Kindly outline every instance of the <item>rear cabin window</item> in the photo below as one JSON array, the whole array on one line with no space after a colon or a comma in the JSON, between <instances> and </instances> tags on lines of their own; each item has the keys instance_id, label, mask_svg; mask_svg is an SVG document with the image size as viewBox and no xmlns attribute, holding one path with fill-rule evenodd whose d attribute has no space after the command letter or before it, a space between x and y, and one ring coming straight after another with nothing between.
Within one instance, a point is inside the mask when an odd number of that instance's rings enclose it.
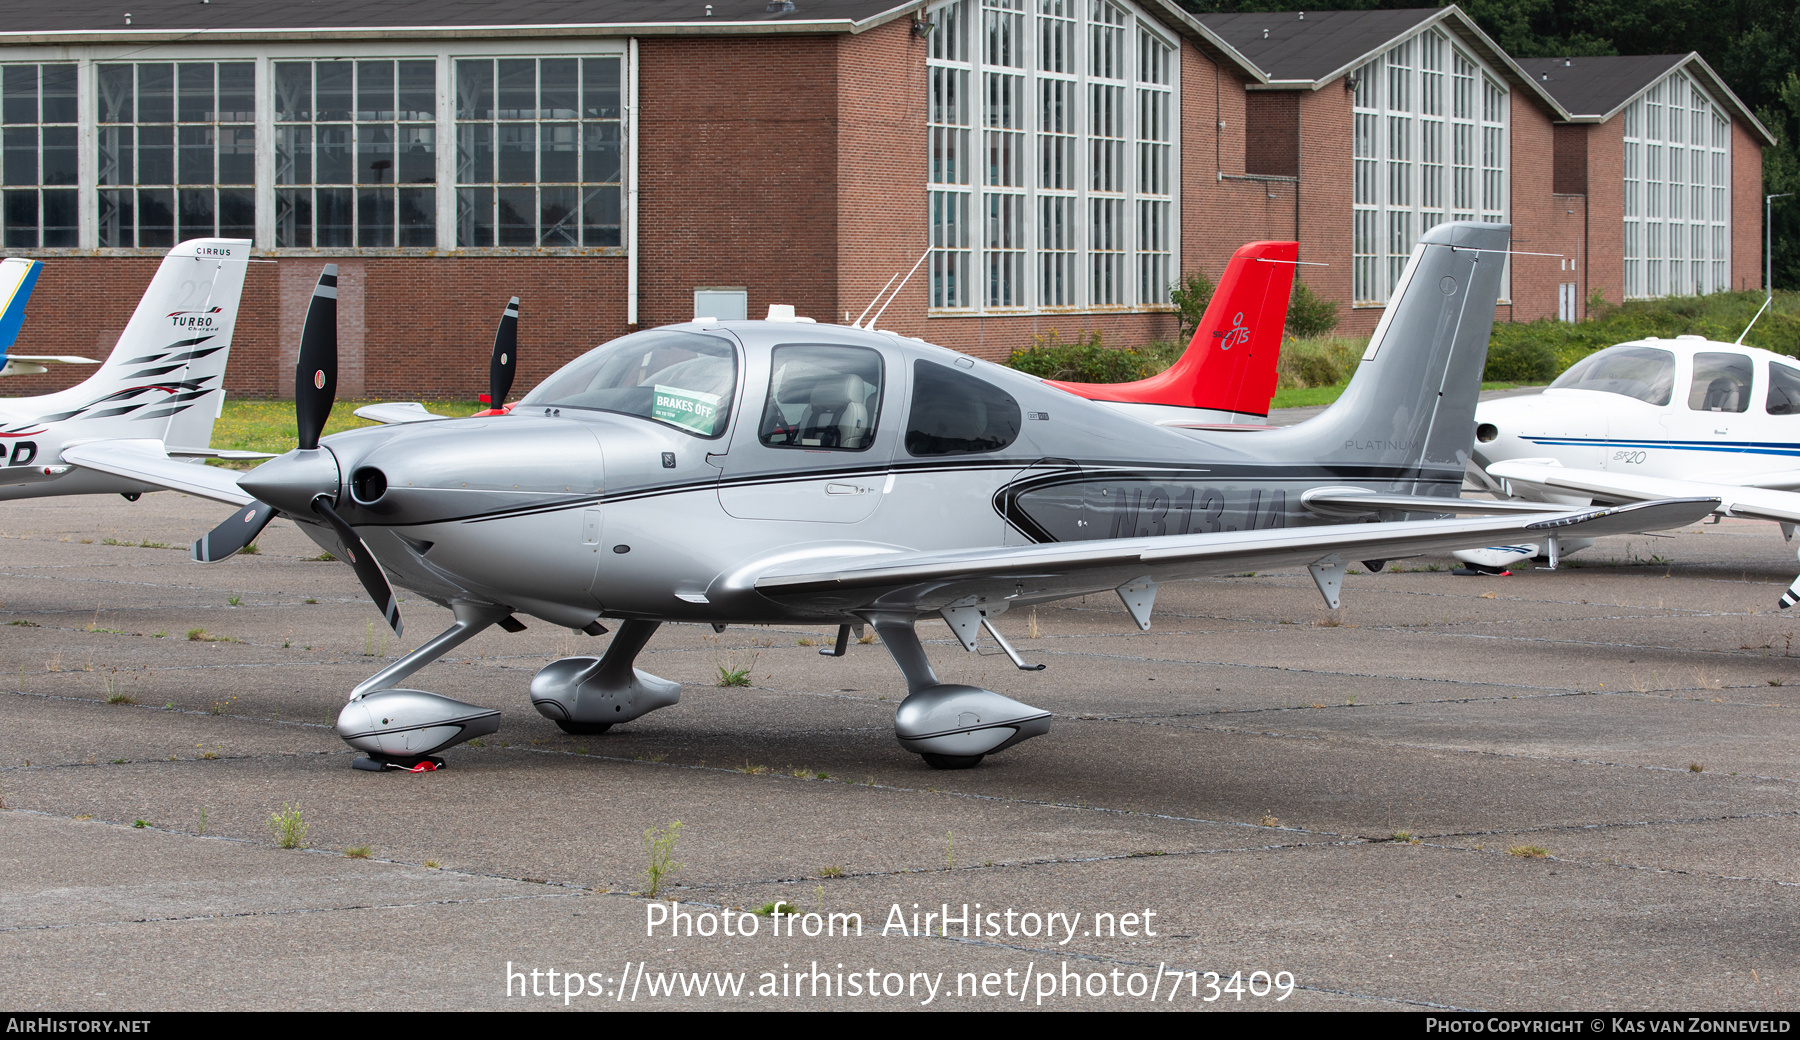
<instances>
[{"instance_id":1,"label":"rear cabin window","mask_svg":"<svg viewBox=\"0 0 1800 1040\"><path fill-rule=\"evenodd\" d=\"M1605 349L1587 357L1570 368L1550 384L1552 389L1579 389L1618 394L1659 406L1667 406L1671 401L1675 370L1675 357L1670 351L1657 348L1620 346Z\"/></svg>"},{"instance_id":2,"label":"rear cabin window","mask_svg":"<svg viewBox=\"0 0 1800 1040\"><path fill-rule=\"evenodd\" d=\"M1800 371L1778 363L1770 363L1769 368L1770 378L1766 404L1767 413L1773 415L1800 415Z\"/></svg>"},{"instance_id":3,"label":"rear cabin window","mask_svg":"<svg viewBox=\"0 0 1800 1040\"><path fill-rule=\"evenodd\" d=\"M862 451L872 445L882 398L883 363L879 353L868 348L816 345L782 345L773 349L771 383L759 429L760 443L773 447L793 447L814 450Z\"/></svg>"},{"instance_id":4,"label":"rear cabin window","mask_svg":"<svg viewBox=\"0 0 1800 1040\"><path fill-rule=\"evenodd\" d=\"M936 456L981 453L1000 450L1010 445L1018 436L1023 415L1014 398L986 381L945 366L921 360L915 362L912 399L905 441L907 452L914 456Z\"/></svg>"},{"instance_id":5,"label":"rear cabin window","mask_svg":"<svg viewBox=\"0 0 1800 1040\"><path fill-rule=\"evenodd\" d=\"M1701 352L1694 356L1694 373L1688 397L1688 406L1691 410L1740 413L1748 411L1753 368L1750 358L1742 354L1722 352Z\"/></svg>"}]
</instances>

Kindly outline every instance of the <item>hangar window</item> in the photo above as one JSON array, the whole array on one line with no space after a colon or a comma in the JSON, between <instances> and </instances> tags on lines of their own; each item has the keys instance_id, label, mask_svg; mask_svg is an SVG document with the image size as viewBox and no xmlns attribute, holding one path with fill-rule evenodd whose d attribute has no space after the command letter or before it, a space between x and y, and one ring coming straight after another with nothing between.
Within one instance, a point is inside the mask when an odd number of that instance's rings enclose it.
<instances>
[{"instance_id":1,"label":"hangar window","mask_svg":"<svg viewBox=\"0 0 1800 1040\"><path fill-rule=\"evenodd\" d=\"M435 60L372 60L275 63L275 230L277 247L432 247L436 245L436 64Z\"/></svg>"},{"instance_id":2,"label":"hangar window","mask_svg":"<svg viewBox=\"0 0 1800 1040\"><path fill-rule=\"evenodd\" d=\"M96 69L97 141L97 244L101 247L168 247L183 239L201 236L255 237L256 62L237 62L155 62L99 64Z\"/></svg>"},{"instance_id":3,"label":"hangar window","mask_svg":"<svg viewBox=\"0 0 1800 1040\"><path fill-rule=\"evenodd\" d=\"M78 193L76 70L75 64L22 64L0 66L0 166L0 180L5 184L0 200L0 223L7 248L74 247L78 245Z\"/></svg>"},{"instance_id":4,"label":"hangar window","mask_svg":"<svg viewBox=\"0 0 1800 1040\"><path fill-rule=\"evenodd\" d=\"M954 0L929 12L927 118L931 249L928 279L931 308L976 313L1083 307L1168 309L1168 287L1178 266L1173 179L1177 168L1178 43L1133 6L1110 0Z\"/></svg>"},{"instance_id":5,"label":"hangar window","mask_svg":"<svg viewBox=\"0 0 1800 1040\"><path fill-rule=\"evenodd\" d=\"M1358 306L1383 306L1392 292L1420 235L1446 220L1506 221L1510 210L1506 174L1509 164L1507 137L1508 92L1496 75L1435 27L1394 45L1353 72L1353 295Z\"/></svg>"},{"instance_id":6,"label":"hangar window","mask_svg":"<svg viewBox=\"0 0 1800 1040\"><path fill-rule=\"evenodd\" d=\"M542 248L613 247L621 245L621 60L617 57L543 58L458 59L455 63L457 245Z\"/></svg>"},{"instance_id":7,"label":"hangar window","mask_svg":"<svg viewBox=\"0 0 1800 1040\"><path fill-rule=\"evenodd\" d=\"M1686 72L1677 70L1652 86L1625 108L1623 116L1624 294L1628 299L1701 294L1729 289L1729 123L1722 110Z\"/></svg>"},{"instance_id":8,"label":"hangar window","mask_svg":"<svg viewBox=\"0 0 1800 1040\"><path fill-rule=\"evenodd\" d=\"M999 388L976 377L939 364L919 360L914 363L912 399L905 440L906 450L915 457L983 453L1001 450L1015 441L1021 428L1022 412L1014 399Z\"/></svg>"},{"instance_id":9,"label":"hangar window","mask_svg":"<svg viewBox=\"0 0 1800 1040\"><path fill-rule=\"evenodd\" d=\"M1577 389L1619 394L1658 406L1666 406L1671 402L1675 370L1675 358L1671 352L1659 348L1618 346L1599 351L1578 362L1551 383L1550 389Z\"/></svg>"}]
</instances>

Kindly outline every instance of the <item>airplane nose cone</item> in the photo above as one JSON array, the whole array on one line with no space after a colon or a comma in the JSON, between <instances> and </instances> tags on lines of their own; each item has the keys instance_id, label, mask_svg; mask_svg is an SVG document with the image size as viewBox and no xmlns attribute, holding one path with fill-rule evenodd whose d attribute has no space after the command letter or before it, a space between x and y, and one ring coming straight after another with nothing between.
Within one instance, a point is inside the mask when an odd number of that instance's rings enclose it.
<instances>
[{"instance_id":1,"label":"airplane nose cone","mask_svg":"<svg viewBox=\"0 0 1800 1040\"><path fill-rule=\"evenodd\" d=\"M239 487L259 500L287 513L310 514L312 500L320 494L336 496L339 490L340 478L337 460L327 448L298 449L264 463L239 480Z\"/></svg>"}]
</instances>

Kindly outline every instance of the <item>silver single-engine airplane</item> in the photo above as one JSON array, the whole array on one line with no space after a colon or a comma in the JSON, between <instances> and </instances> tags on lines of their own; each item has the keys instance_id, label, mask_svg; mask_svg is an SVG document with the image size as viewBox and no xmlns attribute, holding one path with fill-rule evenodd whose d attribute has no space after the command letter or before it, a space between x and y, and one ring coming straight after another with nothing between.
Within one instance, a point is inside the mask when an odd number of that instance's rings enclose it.
<instances>
[{"instance_id":1,"label":"silver single-engine airplane","mask_svg":"<svg viewBox=\"0 0 1800 1040\"><path fill-rule=\"evenodd\" d=\"M396 633L401 625L389 580L453 611L453 625L356 687L336 723L364 769L431 766L433 753L498 728L499 712L395 684L490 625L519 630L518 613L599 635L604 617L620 624L604 654L553 661L530 682L532 706L570 733L597 733L678 701L680 685L633 668L634 659L662 622L837 624L836 656L844 653L854 626L874 627L909 689L894 718L898 743L936 768L961 768L1049 729L1050 714L997 692L938 680L914 630L917 620L941 616L969 650L985 628L1021 669L1031 670L994 627L1007 609L1115 589L1139 626L1147 629L1159 582L1303 564L1332 608L1347 564L1539 536L1548 531L1594 536L1680 526L1712 511L1712 498L1583 510L1457 499L1510 228L1492 223L1445 223L1424 234L1354 378L1337 405L1300 426L1249 433L1135 416L1015 371L897 334L795 321L694 322L634 333L591 350L537 386L503 417L406 423L318 437L333 400L335 276L328 270L314 297L299 356L299 448L243 474L181 465L129 446L98 444L64 449L67 462L193 492L241 507L194 548L203 561L229 557L278 512L352 566ZM1471 519L1405 519L1459 512L1493 514Z\"/></svg>"}]
</instances>

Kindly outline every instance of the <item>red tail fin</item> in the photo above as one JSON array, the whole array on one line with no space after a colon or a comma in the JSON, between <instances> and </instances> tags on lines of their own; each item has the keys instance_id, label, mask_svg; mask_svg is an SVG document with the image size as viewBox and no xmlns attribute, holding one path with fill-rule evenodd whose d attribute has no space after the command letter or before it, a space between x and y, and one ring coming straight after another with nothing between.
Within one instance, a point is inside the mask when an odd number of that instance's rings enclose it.
<instances>
[{"instance_id":1,"label":"red tail fin","mask_svg":"<svg viewBox=\"0 0 1800 1040\"><path fill-rule=\"evenodd\" d=\"M1180 359L1170 369L1145 380L1113 384L1076 383L1046 380L1049 385L1095 400L1202 408L1265 416L1277 382L1276 367L1297 257L1297 242L1262 241L1246 244L1233 254L1191 342Z\"/></svg>"}]
</instances>

